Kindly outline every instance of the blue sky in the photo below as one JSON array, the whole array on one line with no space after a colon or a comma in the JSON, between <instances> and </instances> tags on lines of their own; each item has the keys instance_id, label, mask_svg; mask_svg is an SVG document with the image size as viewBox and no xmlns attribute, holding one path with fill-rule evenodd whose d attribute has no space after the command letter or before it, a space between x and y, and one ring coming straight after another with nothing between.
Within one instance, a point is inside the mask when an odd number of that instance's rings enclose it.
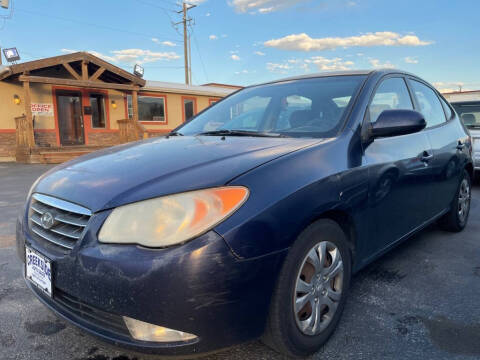
<instances>
[{"instance_id":1,"label":"blue sky","mask_svg":"<svg viewBox=\"0 0 480 360\"><path fill-rule=\"evenodd\" d=\"M245 85L293 75L340 69L360 69L376 67L395 67L415 73L443 89L457 90L460 84L466 89L480 89L478 21L480 0L445 1L441 0L390 1L386 0L191 0L199 6L189 12L195 21L191 43L194 83L218 82ZM10 19L0 22L0 47L16 46L25 61L81 50L92 52L130 71L136 61L145 67L145 78L153 80L183 82L183 39L172 26L171 21L180 21L177 0L85 0L81 1L49 0L10 0L13 5L13 13ZM10 15L8 10L0 9L0 17Z\"/></svg>"}]
</instances>

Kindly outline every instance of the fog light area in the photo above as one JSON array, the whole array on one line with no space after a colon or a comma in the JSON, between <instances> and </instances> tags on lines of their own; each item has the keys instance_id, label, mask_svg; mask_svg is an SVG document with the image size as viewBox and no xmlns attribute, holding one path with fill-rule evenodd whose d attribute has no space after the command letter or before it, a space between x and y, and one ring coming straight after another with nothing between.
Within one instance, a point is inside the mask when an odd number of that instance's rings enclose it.
<instances>
[{"instance_id":1,"label":"fog light area","mask_svg":"<svg viewBox=\"0 0 480 360\"><path fill-rule=\"evenodd\" d=\"M182 342L194 340L198 336L184 332L167 328L144 322L127 317L124 316L123 318L126 325L132 337L137 340L153 342Z\"/></svg>"}]
</instances>

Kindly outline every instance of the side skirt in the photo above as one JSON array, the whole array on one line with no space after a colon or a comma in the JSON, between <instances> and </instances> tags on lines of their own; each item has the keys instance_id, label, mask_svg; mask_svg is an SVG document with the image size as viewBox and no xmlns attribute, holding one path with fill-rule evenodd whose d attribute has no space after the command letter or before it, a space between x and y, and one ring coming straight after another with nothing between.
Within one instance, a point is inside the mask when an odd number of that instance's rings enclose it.
<instances>
[{"instance_id":1,"label":"side skirt","mask_svg":"<svg viewBox=\"0 0 480 360\"><path fill-rule=\"evenodd\" d=\"M385 247L369 257L363 261L359 264L357 266L354 270L355 273L359 271L366 266L382 256L408 239L428 226L436 221L444 215L451 209L447 208L442 211L438 214L423 223L419 226L400 238Z\"/></svg>"}]
</instances>

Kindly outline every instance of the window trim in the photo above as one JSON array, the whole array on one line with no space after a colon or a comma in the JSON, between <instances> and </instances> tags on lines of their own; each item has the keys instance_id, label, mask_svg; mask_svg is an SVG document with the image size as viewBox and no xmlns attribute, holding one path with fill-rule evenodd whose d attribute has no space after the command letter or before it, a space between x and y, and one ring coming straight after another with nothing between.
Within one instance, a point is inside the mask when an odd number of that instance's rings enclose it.
<instances>
[{"instance_id":1,"label":"window trim","mask_svg":"<svg viewBox=\"0 0 480 360\"><path fill-rule=\"evenodd\" d=\"M198 114L197 109L197 99L196 97L186 96L182 96L181 99L182 113L182 117L183 123L186 123L185 104L185 100L192 100L194 105L193 108L194 112L193 116L189 121L195 117Z\"/></svg>"},{"instance_id":2,"label":"window trim","mask_svg":"<svg viewBox=\"0 0 480 360\"><path fill-rule=\"evenodd\" d=\"M103 99L103 113L105 126L101 127L97 127L93 126L93 112L90 116L90 127L93 131L98 130L104 130L109 128L108 124L107 123L107 108L109 105L107 101L107 96L103 93L95 91L90 91L92 92L88 92L87 96L89 100L90 107L92 105L91 104L90 100L92 96L92 95L97 96L101 96Z\"/></svg>"},{"instance_id":3,"label":"window trim","mask_svg":"<svg viewBox=\"0 0 480 360\"><path fill-rule=\"evenodd\" d=\"M427 125L424 130L436 129L449 123L454 117L453 117L449 120L447 120L447 116L446 115L445 110L439 98L437 90L423 80L419 78L412 76L407 76L407 82L410 89L415 99L415 110L421 113L421 108L415 93L412 87L413 87L410 83L410 81L416 81L424 85L429 88L435 93L440 104L444 115L445 121L439 124L432 126L429 127L427 121Z\"/></svg>"},{"instance_id":4,"label":"window trim","mask_svg":"<svg viewBox=\"0 0 480 360\"><path fill-rule=\"evenodd\" d=\"M138 99L139 101L140 97L163 98L164 100L164 121L153 121L138 119L139 122L144 125L168 125L168 113L167 100L167 96L166 94L162 94L149 92L140 92L138 95ZM127 112L128 110L128 101L127 103Z\"/></svg>"}]
</instances>

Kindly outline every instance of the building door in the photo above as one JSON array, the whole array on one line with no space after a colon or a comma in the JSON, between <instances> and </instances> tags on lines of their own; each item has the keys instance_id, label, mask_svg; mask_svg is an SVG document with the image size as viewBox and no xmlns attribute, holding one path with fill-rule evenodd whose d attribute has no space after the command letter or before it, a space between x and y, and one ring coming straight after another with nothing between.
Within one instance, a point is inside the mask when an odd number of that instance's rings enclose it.
<instances>
[{"instance_id":1,"label":"building door","mask_svg":"<svg viewBox=\"0 0 480 360\"><path fill-rule=\"evenodd\" d=\"M82 97L80 92L70 92L62 91L56 93L57 101L57 108L58 122L60 138L60 142L62 146L69 145L82 145L85 143L84 128L82 112Z\"/></svg>"}]
</instances>

